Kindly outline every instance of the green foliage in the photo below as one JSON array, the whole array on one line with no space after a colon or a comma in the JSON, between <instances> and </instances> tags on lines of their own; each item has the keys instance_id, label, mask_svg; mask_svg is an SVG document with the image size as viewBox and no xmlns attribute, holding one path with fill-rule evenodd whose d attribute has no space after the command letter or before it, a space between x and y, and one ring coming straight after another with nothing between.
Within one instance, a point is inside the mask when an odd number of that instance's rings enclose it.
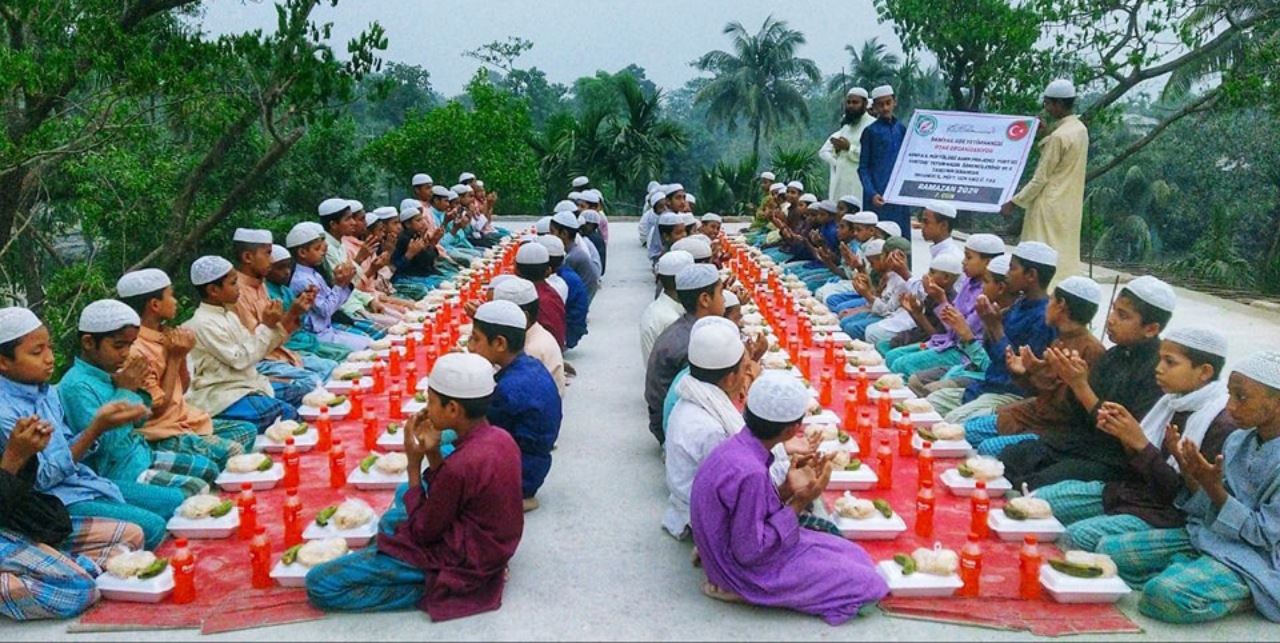
<instances>
[{"instance_id":1,"label":"green foliage","mask_svg":"<svg viewBox=\"0 0 1280 643\"><path fill-rule=\"evenodd\" d=\"M41 311L41 318L49 330L53 343L55 359L55 372L59 374L65 371L79 352L79 346L77 329L80 312L86 305L98 299L114 297L114 278L104 274L100 267L89 260L70 265L55 272L46 286L48 302Z\"/></svg>"},{"instance_id":2,"label":"green foliage","mask_svg":"<svg viewBox=\"0 0 1280 643\"><path fill-rule=\"evenodd\" d=\"M828 177L825 167L818 158L816 148L811 147L786 149L782 148L774 148L771 157L771 167L776 174L787 181L797 180L805 184L805 191L816 195L825 194Z\"/></svg>"},{"instance_id":3,"label":"green foliage","mask_svg":"<svg viewBox=\"0 0 1280 643\"><path fill-rule=\"evenodd\" d=\"M869 92L876 86L893 83L898 77L899 57L889 52L886 45L875 37L863 42L861 49L846 44L845 48L850 56L849 72L842 71L832 76L828 82L828 90L836 94L843 95L854 87L861 87Z\"/></svg>"},{"instance_id":4,"label":"green foliage","mask_svg":"<svg viewBox=\"0 0 1280 643\"><path fill-rule=\"evenodd\" d=\"M1212 209L1207 225L1203 230L1203 234L1191 250L1190 254L1172 263L1169 268L1176 274L1221 285L1240 288L1249 288L1255 285L1255 272L1252 265L1239 252L1234 241L1236 220L1221 206Z\"/></svg>"},{"instance_id":5,"label":"green foliage","mask_svg":"<svg viewBox=\"0 0 1280 643\"><path fill-rule=\"evenodd\" d=\"M759 162L754 157L748 156L735 164L720 162L701 171L698 184L698 193L699 205L702 210L727 215L748 215L753 212L760 195L759 182L756 171Z\"/></svg>"}]
</instances>

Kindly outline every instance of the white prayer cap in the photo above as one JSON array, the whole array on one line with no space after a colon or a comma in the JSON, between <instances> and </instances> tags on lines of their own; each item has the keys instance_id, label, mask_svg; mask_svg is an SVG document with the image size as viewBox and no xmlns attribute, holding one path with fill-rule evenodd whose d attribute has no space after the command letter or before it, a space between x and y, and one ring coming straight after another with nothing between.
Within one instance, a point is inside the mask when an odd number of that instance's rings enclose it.
<instances>
[{"instance_id":1,"label":"white prayer cap","mask_svg":"<svg viewBox=\"0 0 1280 643\"><path fill-rule=\"evenodd\" d=\"M720 278L719 273L715 266L710 264L694 264L680 270L676 277L676 291L693 291L708 287L718 282Z\"/></svg>"},{"instance_id":2,"label":"white prayer cap","mask_svg":"<svg viewBox=\"0 0 1280 643\"><path fill-rule=\"evenodd\" d=\"M116 285L117 295L122 298L128 298L161 291L171 285L171 281L168 275L162 270L155 268L148 268L126 273L119 278Z\"/></svg>"},{"instance_id":3,"label":"white prayer cap","mask_svg":"<svg viewBox=\"0 0 1280 643\"><path fill-rule=\"evenodd\" d=\"M549 252L545 246L539 243L526 243L520 246L516 255L516 264L530 265L547 264L550 260Z\"/></svg>"},{"instance_id":4,"label":"white prayer cap","mask_svg":"<svg viewBox=\"0 0 1280 643\"><path fill-rule=\"evenodd\" d=\"M976 233L969 236L964 247L978 253L986 255L991 255L1002 254L1004 251L1004 243L999 237L993 234L985 233Z\"/></svg>"},{"instance_id":5,"label":"white prayer cap","mask_svg":"<svg viewBox=\"0 0 1280 643\"><path fill-rule=\"evenodd\" d=\"M292 249L309 243L317 239L323 238L325 233L323 228L314 222L300 222L294 226L286 236L286 247Z\"/></svg>"},{"instance_id":6,"label":"white prayer cap","mask_svg":"<svg viewBox=\"0 0 1280 643\"><path fill-rule=\"evenodd\" d=\"M838 211L838 207L835 202L828 200L821 200L816 203L816 208L830 214L834 214Z\"/></svg>"},{"instance_id":7,"label":"white prayer cap","mask_svg":"<svg viewBox=\"0 0 1280 643\"><path fill-rule=\"evenodd\" d=\"M771 193L776 193L786 191L787 187L784 183L776 182L771 184L769 189Z\"/></svg>"},{"instance_id":8,"label":"white prayer cap","mask_svg":"<svg viewBox=\"0 0 1280 643\"><path fill-rule=\"evenodd\" d=\"M692 212L682 212L678 214L680 219L680 223L687 226L696 224L697 220Z\"/></svg>"},{"instance_id":9,"label":"white prayer cap","mask_svg":"<svg viewBox=\"0 0 1280 643\"><path fill-rule=\"evenodd\" d=\"M1214 330L1202 327L1172 329L1163 335L1162 339L1181 345L1187 348L1205 352L1226 359L1228 351L1228 340L1224 335Z\"/></svg>"},{"instance_id":10,"label":"white prayer cap","mask_svg":"<svg viewBox=\"0 0 1280 643\"><path fill-rule=\"evenodd\" d=\"M694 256L685 250L673 249L661 255L657 263L656 271L659 276L675 276L683 269L695 263Z\"/></svg>"},{"instance_id":11,"label":"white prayer cap","mask_svg":"<svg viewBox=\"0 0 1280 643\"><path fill-rule=\"evenodd\" d=\"M126 304L114 299L103 299L91 303L84 308L79 318L78 328L80 332L93 334L114 332L130 326L140 326L141 322L138 314Z\"/></svg>"},{"instance_id":12,"label":"white prayer cap","mask_svg":"<svg viewBox=\"0 0 1280 643\"><path fill-rule=\"evenodd\" d=\"M233 269L232 264L223 257L214 255L207 255L199 258L192 263L190 271L190 280L193 285L198 286L210 283L223 278Z\"/></svg>"},{"instance_id":13,"label":"white prayer cap","mask_svg":"<svg viewBox=\"0 0 1280 643\"><path fill-rule=\"evenodd\" d=\"M883 231L891 237L902 237L902 232L900 227L896 222L884 220L886 221L879 221L875 224L877 228Z\"/></svg>"},{"instance_id":14,"label":"white prayer cap","mask_svg":"<svg viewBox=\"0 0 1280 643\"><path fill-rule=\"evenodd\" d=\"M467 185L463 184L458 184L451 187L451 191L459 195L471 193L473 191L471 187Z\"/></svg>"},{"instance_id":15,"label":"white prayer cap","mask_svg":"<svg viewBox=\"0 0 1280 643\"><path fill-rule=\"evenodd\" d=\"M587 176L578 176L573 179L571 183L573 188L578 188L583 187L589 184L591 182Z\"/></svg>"},{"instance_id":16,"label":"white prayer cap","mask_svg":"<svg viewBox=\"0 0 1280 643\"><path fill-rule=\"evenodd\" d=\"M741 305L741 301L737 295L732 291L728 289L724 289L722 294L725 304L725 309L727 309Z\"/></svg>"},{"instance_id":17,"label":"white prayer cap","mask_svg":"<svg viewBox=\"0 0 1280 643\"><path fill-rule=\"evenodd\" d=\"M357 200L346 200L347 205L353 213L364 211L363 203Z\"/></svg>"},{"instance_id":18,"label":"white prayer cap","mask_svg":"<svg viewBox=\"0 0 1280 643\"><path fill-rule=\"evenodd\" d=\"M398 217L398 212L396 208L389 206L384 206L375 209L372 213L379 220L387 220Z\"/></svg>"},{"instance_id":19,"label":"white prayer cap","mask_svg":"<svg viewBox=\"0 0 1280 643\"><path fill-rule=\"evenodd\" d=\"M957 211L953 204L939 201L933 201L925 208L928 210L936 214L947 218L954 219L957 217Z\"/></svg>"},{"instance_id":20,"label":"white prayer cap","mask_svg":"<svg viewBox=\"0 0 1280 643\"><path fill-rule=\"evenodd\" d=\"M286 260L291 259L291 255L286 248L277 244L272 244L271 259L273 264L281 262Z\"/></svg>"},{"instance_id":21,"label":"white prayer cap","mask_svg":"<svg viewBox=\"0 0 1280 643\"><path fill-rule=\"evenodd\" d=\"M553 213L568 212L573 212L577 210L577 207L575 203L569 200L562 200L557 203L553 209Z\"/></svg>"},{"instance_id":22,"label":"white prayer cap","mask_svg":"<svg viewBox=\"0 0 1280 643\"><path fill-rule=\"evenodd\" d=\"M672 244L671 251L683 251L687 252L693 257L695 261L701 260L710 259L712 255L712 250L710 244L704 238L700 239L690 236L681 239Z\"/></svg>"},{"instance_id":23,"label":"white prayer cap","mask_svg":"<svg viewBox=\"0 0 1280 643\"><path fill-rule=\"evenodd\" d=\"M951 274L958 275L962 272L963 257L957 252L943 252L932 258L930 265L930 269Z\"/></svg>"},{"instance_id":24,"label":"white prayer cap","mask_svg":"<svg viewBox=\"0 0 1280 643\"><path fill-rule=\"evenodd\" d=\"M411 206L403 209L398 213L398 217L401 222L406 222L422 214L421 209L415 206Z\"/></svg>"},{"instance_id":25,"label":"white prayer cap","mask_svg":"<svg viewBox=\"0 0 1280 643\"><path fill-rule=\"evenodd\" d=\"M602 199L602 195L599 190L592 189L581 192L581 200L585 201L592 204L599 204Z\"/></svg>"},{"instance_id":26,"label":"white prayer cap","mask_svg":"<svg viewBox=\"0 0 1280 643\"><path fill-rule=\"evenodd\" d=\"M767 371L756 380L749 389L746 408L755 416L766 421L778 423L788 423L801 421L808 410L811 400L808 390L798 379L788 374L774 371Z\"/></svg>"},{"instance_id":27,"label":"white prayer cap","mask_svg":"<svg viewBox=\"0 0 1280 643\"><path fill-rule=\"evenodd\" d=\"M577 191L570 191L566 197L566 200L575 202L582 199L582 193Z\"/></svg>"},{"instance_id":28,"label":"white prayer cap","mask_svg":"<svg viewBox=\"0 0 1280 643\"><path fill-rule=\"evenodd\" d=\"M233 237L233 241L237 242L255 244L269 244L273 243L272 235L269 230L257 229L237 228L234 232Z\"/></svg>"},{"instance_id":29,"label":"white prayer cap","mask_svg":"<svg viewBox=\"0 0 1280 643\"><path fill-rule=\"evenodd\" d=\"M655 180L650 180L647 185L646 192L651 194L660 188L661 184Z\"/></svg>"},{"instance_id":30,"label":"white prayer cap","mask_svg":"<svg viewBox=\"0 0 1280 643\"><path fill-rule=\"evenodd\" d=\"M434 183L433 179L428 175L424 173L420 173L413 175L411 183L413 187Z\"/></svg>"},{"instance_id":31,"label":"white prayer cap","mask_svg":"<svg viewBox=\"0 0 1280 643\"><path fill-rule=\"evenodd\" d=\"M691 193L686 193L686 199L689 204L696 204L697 200L695 196Z\"/></svg>"},{"instance_id":32,"label":"white prayer cap","mask_svg":"<svg viewBox=\"0 0 1280 643\"><path fill-rule=\"evenodd\" d=\"M804 190L804 186L802 182L794 180L787 183L786 186L787 189L794 189L798 191L803 192Z\"/></svg>"},{"instance_id":33,"label":"white prayer cap","mask_svg":"<svg viewBox=\"0 0 1280 643\"><path fill-rule=\"evenodd\" d=\"M1039 264L1048 266L1057 267L1058 252L1048 245L1041 242L1031 241L1025 241L1020 243L1012 252L1015 257Z\"/></svg>"},{"instance_id":34,"label":"white prayer cap","mask_svg":"<svg viewBox=\"0 0 1280 643\"><path fill-rule=\"evenodd\" d=\"M817 196L811 193L805 193L801 195L799 200L807 204L813 204L817 202Z\"/></svg>"},{"instance_id":35,"label":"white prayer cap","mask_svg":"<svg viewBox=\"0 0 1280 643\"><path fill-rule=\"evenodd\" d=\"M676 193L686 191L683 185L679 183L666 184L668 185L663 186L663 190L666 194L671 195Z\"/></svg>"},{"instance_id":36,"label":"white prayer cap","mask_svg":"<svg viewBox=\"0 0 1280 643\"><path fill-rule=\"evenodd\" d=\"M888 96L893 96L895 93L893 87L887 84L885 85L881 85L873 88L870 94L871 99L873 100Z\"/></svg>"},{"instance_id":37,"label":"white prayer cap","mask_svg":"<svg viewBox=\"0 0 1280 643\"><path fill-rule=\"evenodd\" d=\"M36 315L26 308L14 306L0 309L0 344L8 343L21 338L44 325Z\"/></svg>"},{"instance_id":38,"label":"white prayer cap","mask_svg":"<svg viewBox=\"0 0 1280 643\"><path fill-rule=\"evenodd\" d=\"M862 245L863 254L867 257L879 256L883 251L884 241L879 239L873 239Z\"/></svg>"},{"instance_id":39,"label":"white prayer cap","mask_svg":"<svg viewBox=\"0 0 1280 643\"><path fill-rule=\"evenodd\" d=\"M711 222L723 222L722 216L718 214L713 212L708 212L703 215L700 221L704 223Z\"/></svg>"},{"instance_id":40,"label":"white prayer cap","mask_svg":"<svg viewBox=\"0 0 1280 643\"><path fill-rule=\"evenodd\" d=\"M479 179L475 179L472 183L472 185L476 188L482 188L484 187L484 183L483 181Z\"/></svg>"},{"instance_id":41,"label":"white prayer cap","mask_svg":"<svg viewBox=\"0 0 1280 643\"><path fill-rule=\"evenodd\" d=\"M458 178L458 183L461 184L465 183L470 180L474 180L477 176L473 173L469 172L462 172Z\"/></svg>"},{"instance_id":42,"label":"white prayer cap","mask_svg":"<svg viewBox=\"0 0 1280 643\"><path fill-rule=\"evenodd\" d=\"M447 196L450 201L454 201L458 199L460 195L456 192L452 190L449 190Z\"/></svg>"},{"instance_id":43,"label":"white prayer cap","mask_svg":"<svg viewBox=\"0 0 1280 643\"><path fill-rule=\"evenodd\" d=\"M867 90L861 87L854 87L849 90L846 95L847 97L852 96L857 96L866 99L870 97Z\"/></svg>"},{"instance_id":44,"label":"white prayer cap","mask_svg":"<svg viewBox=\"0 0 1280 643\"><path fill-rule=\"evenodd\" d=\"M538 235L537 242L547 249L549 257L564 257L566 253L565 246L560 238L550 234Z\"/></svg>"},{"instance_id":45,"label":"white prayer cap","mask_svg":"<svg viewBox=\"0 0 1280 643\"><path fill-rule=\"evenodd\" d=\"M577 217L570 211L562 211L556 213L552 218L552 222L560 226L573 230L578 230L580 227L580 223Z\"/></svg>"},{"instance_id":46,"label":"white prayer cap","mask_svg":"<svg viewBox=\"0 0 1280 643\"><path fill-rule=\"evenodd\" d=\"M1001 255L989 261L987 268L988 271L994 274L1007 277L1010 266L1010 255Z\"/></svg>"},{"instance_id":47,"label":"white prayer cap","mask_svg":"<svg viewBox=\"0 0 1280 643\"><path fill-rule=\"evenodd\" d=\"M1100 305L1102 297L1102 291L1100 287L1094 280L1081 276L1072 276L1064 280L1055 287L1058 289L1071 294L1095 305Z\"/></svg>"},{"instance_id":48,"label":"white prayer cap","mask_svg":"<svg viewBox=\"0 0 1280 643\"><path fill-rule=\"evenodd\" d=\"M1159 309L1172 313L1176 303L1176 295L1172 288L1165 282L1155 277L1149 276L1140 276L1126 284L1125 289L1141 300Z\"/></svg>"},{"instance_id":49,"label":"white prayer cap","mask_svg":"<svg viewBox=\"0 0 1280 643\"><path fill-rule=\"evenodd\" d=\"M1235 367L1235 372L1240 374L1268 387L1280 390L1280 351L1262 351L1251 354Z\"/></svg>"},{"instance_id":50,"label":"white prayer cap","mask_svg":"<svg viewBox=\"0 0 1280 643\"><path fill-rule=\"evenodd\" d=\"M446 353L437 359L428 377L429 387L440 395L455 399L475 399L487 397L493 393L495 386L493 367L489 361L475 353Z\"/></svg>"},{"instance_id":51,"label":"white prayer cap","mask_svg":"<svg viewBox=\"0 0 1280 643\"><path fill-rule=\"evenodd\" d=\"M845 215L844 219L856 224L876 226L879 222L877 213L870 211L861 211L854 213Z\"/></svg>"},{"instance_id":52,"label":"white prayer cap","mask_svg":"<svg viewBox=\"0 0 1280 643\"><path fill-rule=\"evenodd\" d=\"M1067 99L1076 97L1076 90L1072 82L1066 79L1058 79L1049 83L1043 94L1043 98Z\"/></svg>"},{"instance_id":53,"label":"white prayer cap","mask_svg":"<svg viewBox=\"0 0 1280 643\"><path fill-rule=\"evenodd\" d=\"M549 234L550 230L551 216L543 216L535 222L535 232L540 235Z\"/></svg>"},{"instance_id":54,"label":"white prayer cap","mask_svg":"<svg viewBox=\"0 0 1280 643\"><path fill-rule=\"evenodd\" d=\"M536 288L533 282L511 275L499 275L508 278L500 281L495 277L492 283L493 287L494 299L510 301L521 306L529 304L538 299Z\"/></svg>"},{"instance_id":55,"label":"white prayer cap","mask_svg":"<svg viewBox=\"0 0 1280 643\"><path fill-rule=\"evenodd\" d=\"M327 217L335 215L349 208L348 202L340 198L329 198L321 202L317 209L318 216L323 217Z\"/></svg>"},{"instance_id":56,"label":"white prayer cap","mask_svg":"<svg viewBox=\"0 0 1280 643\"><path fill-rule=\"evenodd\" d=\"M655 191L649 195L648 202L651 207L655 205L666 198L666 194L660 191Z\"/></svg>"},{"instance_id":57,"label":"white prayer cap","mask_svg":"<svg viewBox=\"0 0 1280 643\"><path fill-rule=\"evenodd\" d=\"M423 202L417 199L413 198L407 198L400 201L399 209L402 210L406 208L411 207L422 208Z\"/></svg>"},{"instance_id":58,"label":"white prayer cap","mask_svg":"<svg viewBox=\"0 0 1280 643\"><path fill-rule=\"evenodd\" d=\"M658 226L670 226L681 225L682 219L679 214L671 212L667 212L659 215Z\"/></svg>"},{"instance_id":59,"label":"white prayer cap","mask_svg":"<svg viewBox=\"0 0 1280 643\"><path fill-rule=\"evenodd\" d=\"M772 182L776 181L776 176L773 172L769 171L765 171L760 174L759 178L762 180L766 180Z\"/></svg>"},{"instance_id":60,"label":"white prayer cap","mask_svg":"<svg viewBox=\"0 0 1280 643\"><path fill-rule=\"evenodd\" d=\"M706 369L725 369L736 365L741 361L745 348L741 338L741 332L734 323L723 317L717 316L707 316L696 321L691 329L688 350L688 359L691 365Z\"/></svg>"},{"instance_id":61,"label":"white prayer cap","mask_svg":"<svg viewBox=\"0 0 1280 643\"><path fill-rule=\"evenodd\" d=\"M516 303L504 299L487 302L478 307L474 316L475 320L512 328L525 329L528 321L525 314Z\"/></svg>"},{"instance_id":62,"label":"white prayer cap","mask_svg":"<svg viewBox=\"0 0 1280 643\"><path fill-rule=\"evenodd\" d=\"M850 194L840 197L839 201L843 202L846 204L856 212L862 210L862 204L860 199L854 195Z\"/></svg>"},{"instance_id":63,"label":"white prayer cap","mask_svg":"<svg viewBox=\"0 0 1280 643\"><path fill-rule=\"evenodd\" d=\"M433 197L440 197L449 198L450 190L442 185L433 185L431 192Z\"/></svg>"},{"instance_id":64,"label":"white prayer cap","mask_svg":"<svg viewBox=\"0 0 1280 643\"><path fill-rule=\"evenodd\" d=\"M589 223L593 224L597 224L601 223L601 216L599 212L593 209L589 209L583 211L579 217L579 221L580 225Z\"/></svg>"}]
</instances>

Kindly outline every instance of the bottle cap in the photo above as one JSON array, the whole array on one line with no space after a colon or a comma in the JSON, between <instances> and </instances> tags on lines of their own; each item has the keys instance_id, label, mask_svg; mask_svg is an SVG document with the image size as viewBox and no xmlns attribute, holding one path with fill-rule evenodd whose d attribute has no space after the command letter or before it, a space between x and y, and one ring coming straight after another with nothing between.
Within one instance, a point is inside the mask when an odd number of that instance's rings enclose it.
<instances>
[{"instance_id":1,"label":"bottle cap","mask_svg":"<svg viewBox=\"0 0 1280 643\"><path fill-rule=\"evenodd\" d=\"M289 498L297 495L298 491L297 487L290 486L286 490L286 494Z\"/></svg>"},{"instance_id":2,"label":"bottle cap","mask_svg":"<svg viewBox=\"0 0 1280 643\"><path fill-rule=\"evenodd\" d=\"M243 491L252 491L252 482L242 482L239 488Z\"/></svg>"},{"instance_id":3,"label":"bottle cap","mask_svg":"<svg viewBox=\"0 0 1280 643\"><path fill-rule=\"evenodd\" d=\"M932 441L924 441L922 445L923 450L924 449L931 449L932 445Z\"/></svg>"},{"instance_id":4,"label":"bottle cap","mask_svg":"<svg viewBox=\"0 0 1280 643\"><path fill-rule=\"evenodd\" d=\"M986 487L986 482L983 480L980 480L976 481L975 486L978 489L985 489Z\"/></svg>"},{"instance_id":5,"label":"bottle cap","mask_svg":"<svg viewBox=\"0 0 1280 643\"><path fill-rule=\"evenodd\" d=\"M1032 534L1029 534L1024 537L1024 543L1027 545L1036 545L1038 541L1036 536Z\"/></svg>"},{"instance_id":6,"label":"bottle cap","mask_svg":"<svg viewBox=\"0 0 1280 643\"><path fill-rule=\"evenodd\" d=\"M340 446L341 446L342 443L340 439L334 438L331 442L332 447L336 448Z\"/></svg>"},{"instance_id":7,"label":"bottle cap","mask_svg":"<svg viewBox=\"0 0 1280 643\"><path fill-rule=\"evenodd\" d=\"M187 538L183 537L175 537L175 546L180 549L183 548L188 547L188 542Z\"/></svg>"},{"instance_id":8,"label":"bottle cap","mask_svg":"<svg viewBox=\"0 0 1280 643\"><path fill-rule=\"evenodd\" d=\"M285 440L285 445L287 446L291 446L295 445L295 441L293 437L292 436L288 436Z\"/></svg>"},{"instance_id":9,"label":"bottle cap","mask_svg":"<svg viewBox=\"0 0 1280 643\"><path fill-rule=\"evenodd\" d=\"M933 482L932 478L925 478L920 481L922 487L930 488L933 486Z\"/></svg>"},{"instance_id":10,"label":"bottle cap","mask_svg":"<svg viewBox=\"0 0 1280 643\"><path fill-rule=\"evenodd\" d=\"M264 526L257 526L255 532L256 535L265 535L266 531L266 527Z\"/></svg>"},{"instance_id":11,"label":"bottle cap","mask_svg":"<svg viewBox=\"0 0 1280 643\"><path fill-rule=\"evenodd\" d=\"M329 412L329 407L326 405L324 405L320 407L320 413L324 414L328 414Z\"/></svg>"},{"instance_id":12,"label":"bottle cap","mask_svg":"<svg viewBox=\"0 0 1280 643\"><path fill-rule=\"evenodd\" d=\"M968 532L967 541L976 543L979 539L978 533L973 532Z\"/></svg>"}]
</instances>

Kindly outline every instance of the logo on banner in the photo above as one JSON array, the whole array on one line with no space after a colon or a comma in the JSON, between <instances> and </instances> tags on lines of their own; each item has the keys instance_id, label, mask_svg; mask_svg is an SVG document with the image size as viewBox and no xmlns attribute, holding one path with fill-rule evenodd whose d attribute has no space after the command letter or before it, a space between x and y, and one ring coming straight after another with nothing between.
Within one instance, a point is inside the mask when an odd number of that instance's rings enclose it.
<instances>
[{"instance_id":1,"label":"logo on banner","mask_svg":"<svg viewBox=\"0 0 1280 643\"><path fill-rule=\"evenodd\" d=\"M933 115L923 115L917 122L914 129L916 134L923 137L929 137L938 129L938 121Z\"/></svg>"},{"instance_id":2,"label":"logo on banner","mask_svg":"<svg viewBox=\"0 0 1280 643\"><path fill-rule=\"evenodd\" d=\"M1018 141L1024 138L1030 131L1031 127L1029 121L1015 121L1009 125L1006 131L1006 137L1012 141Z\"/></svg>"}]
</instances>

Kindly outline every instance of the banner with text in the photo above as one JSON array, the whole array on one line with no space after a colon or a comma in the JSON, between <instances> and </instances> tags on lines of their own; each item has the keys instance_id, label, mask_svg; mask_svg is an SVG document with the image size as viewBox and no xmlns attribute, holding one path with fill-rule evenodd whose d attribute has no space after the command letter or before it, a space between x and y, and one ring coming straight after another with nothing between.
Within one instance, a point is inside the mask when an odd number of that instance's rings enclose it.
<instances>
[{"instance_id":1,"label":"banner with text","mask_svg":"<svg viewBox=\"0 0 1280 643\"><path fill-rule=\"evenodd\" d=\"M925 110L916 110L911 119L885 194L886 202L923 207L932 201L948 201L960 210L995 212L1015 194L1039 123L1033 117Z\"/></svg>"}]
</instances>

